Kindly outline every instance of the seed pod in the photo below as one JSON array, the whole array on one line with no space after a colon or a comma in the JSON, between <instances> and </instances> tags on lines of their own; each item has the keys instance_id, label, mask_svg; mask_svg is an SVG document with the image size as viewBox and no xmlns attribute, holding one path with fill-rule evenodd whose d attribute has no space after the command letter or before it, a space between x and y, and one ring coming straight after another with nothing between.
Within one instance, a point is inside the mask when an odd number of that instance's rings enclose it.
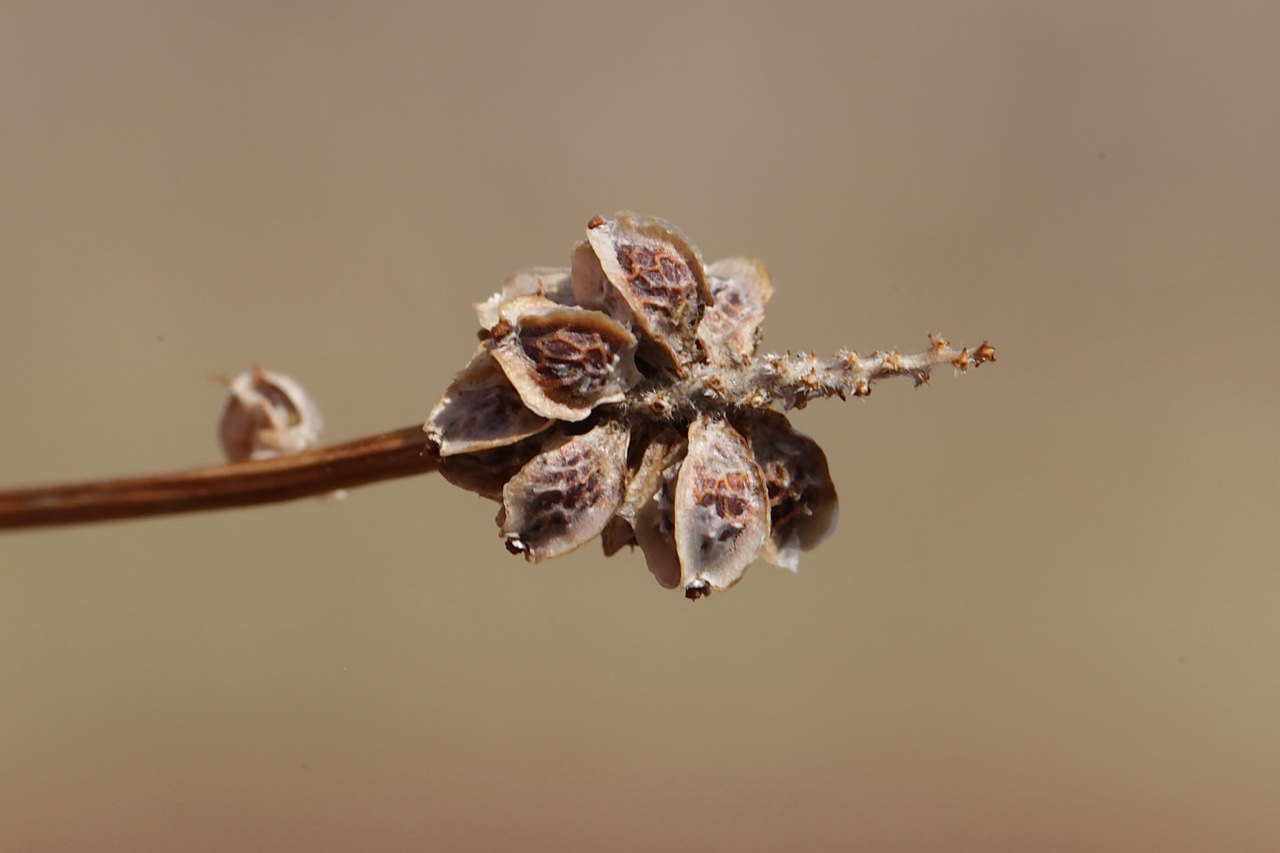
<instances>
[{"instance_id":1,"label":"seed pod","mask_svg":"<svg viewBox=\"0 0 1280 853\"><path fill-rule=\"evenodd\" d=\"M481 345L466 368L460 371L432 411L424 428L443 456L474 452L512 444L549 427L553 422L534 413L526 407L519 394L487 350Z\"/></svg>"},{"instance_id":2,"label":"seed pod","mask_svg":"<svg viewBox=\"0 0 1280 853\"><path fill-rule=\"evenodd\" d=\"M763 554L769 562L792 571L798 570L800 553L813 549L835 530L838 516L838 500L825 455L818 444L810 437L793 429L787 418L779 413L764 411L753 416L750 423L750 436L753 452L765 478L770 506L771 536Z\"/></svg>"},{"instance_id":3,"label":"seed pod","mask_svg":"<svg viewBox=\"0 0 1280 853\"><path fill-rule=\"evenodd\" d=\"M610 286L599 297L591 292L598 287L598 280L586 259L575 254L574 291L580 305L598 302L613 316L624 320L631 316L643 339L641 355L659 366L671 367L683 374L685 366L703 359L696 338L696 329L711 295L698 249L674 226L663 220L624 212L612 220L594 220L588 231L588 241Z\"/></svg>"},{"instance_id":4,"label":"seed pod","mask_svg":"<svg viewBox=\"0 0 1280 853\"><path fill-rule=\"evenodd\" d=\"M603 313L575 307L560 306L541 296L518 297L500 307L500 320L485 344L528 408L543 417L575 422L586 418L597 405L622 401L626 391L640 379L633 362L636 339L627 329Z\"/></svg>"},{"instance_id":5,"label":"seed pod","mask_svg":"<svg viewBox=\"0 0 1280 853\"><path fill-rule=\"evenodd\" d=\"M557 426L516 443L490 449L442 457L439 464L439 472L448 482L486 498L501 502L503 498L503 490L508 481L545 448L563 440Z\"/></svg>"},{"instance_id":6,"label":"seed pod","mask_svg":"<svg viewBox=\"0 0 1280 853\"><path fill-rule=\"evenodd\" d=\"M747 441L722 419L700 416L690 425L687 455L680 468L674 499L675 543L681 566L681 583L690 597L705 593L706 589L723 590L736 583L765 545L769 534L768 499L762 472L752 457Z\"/></svg>"},{"instance_id":7,"label":"seed pod","mask_svg":"<svg viewBox=\"0 0 1280 853\"><path fill-rule=\"evenodd\" d=\"M593 247L589 241L584 240L575 245L571 260L571 287L575 304L588 309L604 311L619 321L630 325L634 319L629 308L621 298L614 294Z\"/></svg>"},{"instance_id":8,"label":"seed pod","mask_svg":"<svg viewBox=\"0 0 1280 853\"><path fill-rule=\"evenodd\" d=\"M601 533L621 502L624 494L628 432L625 426L615 421L604 421L589 432L569 438L564 443L542 452L520 470L503 488L504 511L501 531L512 553L523 553L531 563L568 553Z\"/></svg>"},{"instance_id":9,"label":"seed pod","mask_svg":"<svg viewBox=\"0 0 1280 853\"><path fill-rule=\"evenodd\" d=\"M631 522L627 522L623 517L616 515L610 519L601 533L601 539L602 549L605 557L613 556L624 547L638 545Z\"/></svg>"},{"instance_id":10,"label":"seed pod","mask_svg":"<svg viewBox=\"0 0 1280 853\"><path fill-rule=\"evenodd\" d=\"M561 268L537 267L519 271L504 282L503 289L484 302L474 306L483 329L490 330L501 320L500 311L502 306L521 296L542 296L560 305L571 305L575 303L569 269Z\"/></svg>"},{"instance_id":11,"label":"seed pod","mask_svg":"<svg viewBox=\"0 0 1280 853\"><path fill-rule=\"evenodd\" d=\"M663 588L672 589L680 585L681 577L681 562L676 548L674 514L674 495L680 463L678 454L683 454L685 447L683 441L675 450L678 458L662 472L661 485L653 497L638 506L633 526L635 538L643 553L648 569Z\"/></svg>"},{"instance_id":12,"label":"seed pod","mask_svg":"<svg viewBox=\"0 0 1280 853\"><path fill-rule=\"evenodd\" d=\"M663 472L673 464L683 450L683 440L673 428L666 427L656 436L643 438L643 451L640 456L629 468L625 496L615 515L601 534L605 556L611 556L626 545L638 545L633 528L640 508L647 502L651 501L663 485ZM632 447L633 454L639 442L633 436Z\"/></svg>"},{"instance_id":13,"label":"seed pod","mask_svg":"<svg viewBox=\"0 0 1280 853\"><path fill-rule=\"evenodd\" d=\"M707 268L708 283L714 302L705 309L697 330L697 336L712 363L723 366L738 366L747 364L755 355L759 345L760 329L773 290L769 276L763 265L753 259L734 258L717 261Z\"/></svg>"},{"instance_id":14,"label":"seed pod","mask_svg":"<svg viewBox=\"0 0 1280 853\"><path fill-rule=\"evenodd\" d=\"M231 462L264 459L303 451L318 445L322 421L318 408L300 385L290 377L255 366L252 370L234 377L228 384L229 397L220 420L219 435L226 458Z\"/></svg>"}]
</instances>

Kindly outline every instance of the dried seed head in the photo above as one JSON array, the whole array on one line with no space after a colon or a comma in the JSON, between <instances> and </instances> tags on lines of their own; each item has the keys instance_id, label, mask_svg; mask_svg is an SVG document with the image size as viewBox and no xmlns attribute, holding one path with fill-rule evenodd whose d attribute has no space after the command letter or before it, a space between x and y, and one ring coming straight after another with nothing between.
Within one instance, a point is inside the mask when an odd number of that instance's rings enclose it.
<instances>
[{"instance_id":1,"label":"dried seed head","mask_svg":"<svg viewBox=\"0 0 1280 853\"><path fill-rule=\"evenodd\" d=\"M760 336L760 329L773 289L767 271L758 261L746 258L718 260L707 268L708 283L714 302L707 307L697 328L697 336L713 364L725 366L740 366L749 363L757 352Z\"/></svg>"},{"instance_id":2,"label":"dried seed head","mask_svg":"<svg viewBox=\"0 0 1280 853\"><path fill-rule=\"evenodd\" d=\"M794 571L798 570L801 551L812 550L835 530L838 514L838 500L825 455L813 438L793 429L785 416L772 412L759 412L750 420L749 431L753 453L764 475L770 507L770 540L764 551L765 558L776 565Z\"/></svg>"},{"instance_id":3,"label":"dried seed head","mask_svg":"<svg viewBox=\"0 0 1280 853\"><path fill-rule=\"evenodd\" d=\"M660 219L623 212L588 229L588 240L608 287L604 287L586 253L575 253L574 290L580 304L597 303L616 318L632 317L643 339L642 354L657 364L683 372L686 365L702 360L695 333L705 308L712 300L701 258L696 248L676 227Z\"/></svg>"},{"instance_id":4,"label":"dried seed head","mask_svg":"<svg viewBox=\"0 0 1280 853\"><path fill-rule=\"evenodd\" d=\"M681 566L681 583L687 591L705 586L718 592L735 584L765 545L769 532L768 500L762 472L752 457L747 441L722 419L700 416L690 425L687 455L680 467L674 498L675 543Z\"/></svg>"},{"instance_id":5,"label":"dried seed head","mask_svg":"<svg viewBox=\"0 0 1280 853\"><path fill-rule=\"evenodd\" d=\"M502 533L509 549L534 562L568 553L601 533L621 502L624 494L628 431L617 421L604 421L589 432L575 436L533 458L504 487Z\"/></svg>"},{"instance_id":6,"label":"dried seed head","mask_svg":"<svg viewBox=\"0 0 1280 853\"><path fill-rule=\"evenodd\" d=\"M486 348L481 346L470 362L455 378L431 413L424 427L442 456L486 450L514 443L549 427L554 422L529 410L516 390Z\"/></svg>"},{"instance_id":7,"label":"dried seed head","mask_svg":"<svg viewBox=\"0 0 1280 853\"><path fill-rule=\"evenodd\" d=\"M622 401L625 392L640 379L633 361L636 339L624 326L602 313L581 308L560 306L542 297L526 295L501 306L501 321L493 328L493 337L485 344L528 408L540 416L567 421L580 421L587 417L596 405Z\"/></svg>"},{"instance_id":8,"label":"dried seed head","mask_svg":"<svg viewBox=\"0 0 1280 853\"><path fill-rule=\"evenodd\" d=\"M503 503L498 522L509 549L533 561L563 554L600 534L606 556L637 544L658 583L696 599L733 585L758 555L794 572L801 555L833 533L839 504L823 450L779 413L824 396L866 396L873 382L896 375L926 381L933 366L950 362L963 371L995 359L991 346L955 351L943 337L930 336L931 351L916 355L880 351L864 358L845 350L825 362L812 353L757 356L761 327L773 287L762 264L746 258L723 259L704 269L698 250L678 229L661 220L623 212L612 219L594 218L568 269L538 268L516 273L496 295L475 307L482 327L480 349L435 406L425 427L440 454L439 471L452 483Z\"/></svg>"},{"instance_id":9,"label":"dried seed head","mask_svg":"<svg viewBox=\"0 0 1280 853\"><path fill-rule=\"evenodd\" d=\"M318 445L322 421L318 408L300 385L290 377L255 366L252 370L238 375L228 382L229 396L220 420L219 435L226 458L232 462L264 459L303 451Z\"/></svg>"}]
</instances>

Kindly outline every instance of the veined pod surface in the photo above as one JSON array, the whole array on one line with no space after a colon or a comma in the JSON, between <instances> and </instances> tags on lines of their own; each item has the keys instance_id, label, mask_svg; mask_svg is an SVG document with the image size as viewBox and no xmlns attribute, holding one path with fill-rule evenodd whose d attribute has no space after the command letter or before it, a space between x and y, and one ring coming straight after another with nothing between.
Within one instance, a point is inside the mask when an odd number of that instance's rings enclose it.
<instances>
[{"instance_id":1,"label":"veined pod surface","mask_svg":"<svg viewBox=\"0 0 1280 853\"><path fill-rule=\"evenodd\" d=\"M642 339L642 355L682 373L687 365L704 360L695 335L704 310L712 299L700 254L694 245L673 225L660 219L623 212L611 220L593 220L587 238L609 287L601 287L587 256L575 251L574 290L580 304L597 304L619 319L633 318Z\"/></svg>"},{"instance_id":2,"label":"veined pod surface","mask_svg":"<svg viewBox=\"0 0 1280 853\"><path fill-rule=\"evenodd\" d=\"M711 590L724 590L736 583L765 546L769 533L768 499L762 472L753 457L746 439L721 418L700 416L689 426L687 455L680 467L674 495L674 536L681 567L681 584L692 598Z\"/></svg>"},{"instance_id":3,"label":"veined pod surface","mask_svg":"<svg viewBox=\"0 0 1280 853\"><path fill-rule=\"evenodd\" d=\"M601 533L620 505L625 491L626 462L629 433L625 426L615 421L604 421L586 433L574 436L536 456L508 481L503 490L502 535L512 553L523 553L531 563L568 553Z\"/></svg>"},{"instance_id":4,"label":"veined pod surface","mask_svg":"<svg viewBox=\"0 0 1280 853\"><path fill-rule=\"evenodd\" d=\"M424 428L443 456L480 451L515 443L548 427L554 422L529 410L520 395L485 347L481 346L466 367L459 372L430 414Z\"/></svg>"},{"instance_id":5,"label":"veined pod surface","mask_svg":"<svg viewBox=\"0 0 1280 853\"><path fill-rule=\"evenodd\" d=\"M707 267L708 284L714 301L705 310L697 329L697 336L712 363L724 366L740 366L749 363L758 349L760 330L773 289L768 273L760 262L747 258L732 258L718 261Z\"/></svg>"},{"instance_id":6,"label":"veined pod surface","mask_svg":"<svg viewBox=\"0 0 1280 853\"><path fill-rule=\"evenodd\" d=\"M794 429L786 417L778 412L760 412L750 421L749 430L753 453L764 475L769 500L771 535L763 555L769 562L792 571L798 570L801 552L813 549L835 531L838 517L838 499L824 452L812 438Z\"/></svg>"},{"instance_id":7,"label":"veined pod surface","mask_svg":"<svg viewBox=\"0 0 1280 853\"><path fill-rule=\"evenodd\" d=\"M500 307L501 317L485 344L528 408L540 416L567 421L583 421L597 405L621 401L626 391L640 379L634 363L636 339L625 327L601 312L575 307L561 306L544 297L524 295Z\"/></svg>"}]
</instances>

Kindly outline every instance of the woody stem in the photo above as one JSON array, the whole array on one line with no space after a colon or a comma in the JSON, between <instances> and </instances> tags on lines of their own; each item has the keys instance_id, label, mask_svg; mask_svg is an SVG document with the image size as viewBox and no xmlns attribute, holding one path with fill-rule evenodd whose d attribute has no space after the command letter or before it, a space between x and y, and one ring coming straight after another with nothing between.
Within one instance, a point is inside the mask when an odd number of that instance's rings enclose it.
<instances>
[{"instance_id":1,"label":"woody stem","mask_svg":"<svg viewBox=\"0 0 1280 853\"><path fill-rule=\"evenodd\" d=\"M249 506L291 500L375 482L436 471L439 461L420 424L401 429L286 456L130 478L0 490L0 529L62 525Z\"/></svg>"}]
</instances>

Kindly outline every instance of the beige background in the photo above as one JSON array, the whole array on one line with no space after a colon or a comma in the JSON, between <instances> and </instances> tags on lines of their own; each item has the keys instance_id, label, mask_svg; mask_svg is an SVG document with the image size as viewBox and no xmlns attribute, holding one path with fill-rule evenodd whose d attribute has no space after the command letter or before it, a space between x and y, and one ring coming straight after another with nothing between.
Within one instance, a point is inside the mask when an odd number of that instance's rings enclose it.
<instances>
[{"instance_id":1,"label":"beige background","mask_svg":"<svg viewBox=\"0 0 1280 853\"><path fill-rule=\"evenodd\" d=\"M135 474L213 462L220 389L209 377L260 362L299 377L323 405L334 441L420 421L473 347L473 303L521 266L564 263L590 216L630 207L678 222L710 258L751 253L769 264L778 287L765 335L769 349L922 348L927 331L999 346L1000 363L958 380L944 370L926 390L887 382L866 402L816 404L793 419L825 445L844 500L841 529L794 577L761 563L732 591L692 606L653 583L638 553L604 560L594 545L557 562L531 567L502 550L489 504L429 477L370 487L349 500L0 536L0 848L8 850L1268 850L1280 846L1280 572L1276 378L1280 253L1280 8L1273 3L533 4L129 3L3 3L0 21L0 484Z\"/></svg>"}]
</instances>

